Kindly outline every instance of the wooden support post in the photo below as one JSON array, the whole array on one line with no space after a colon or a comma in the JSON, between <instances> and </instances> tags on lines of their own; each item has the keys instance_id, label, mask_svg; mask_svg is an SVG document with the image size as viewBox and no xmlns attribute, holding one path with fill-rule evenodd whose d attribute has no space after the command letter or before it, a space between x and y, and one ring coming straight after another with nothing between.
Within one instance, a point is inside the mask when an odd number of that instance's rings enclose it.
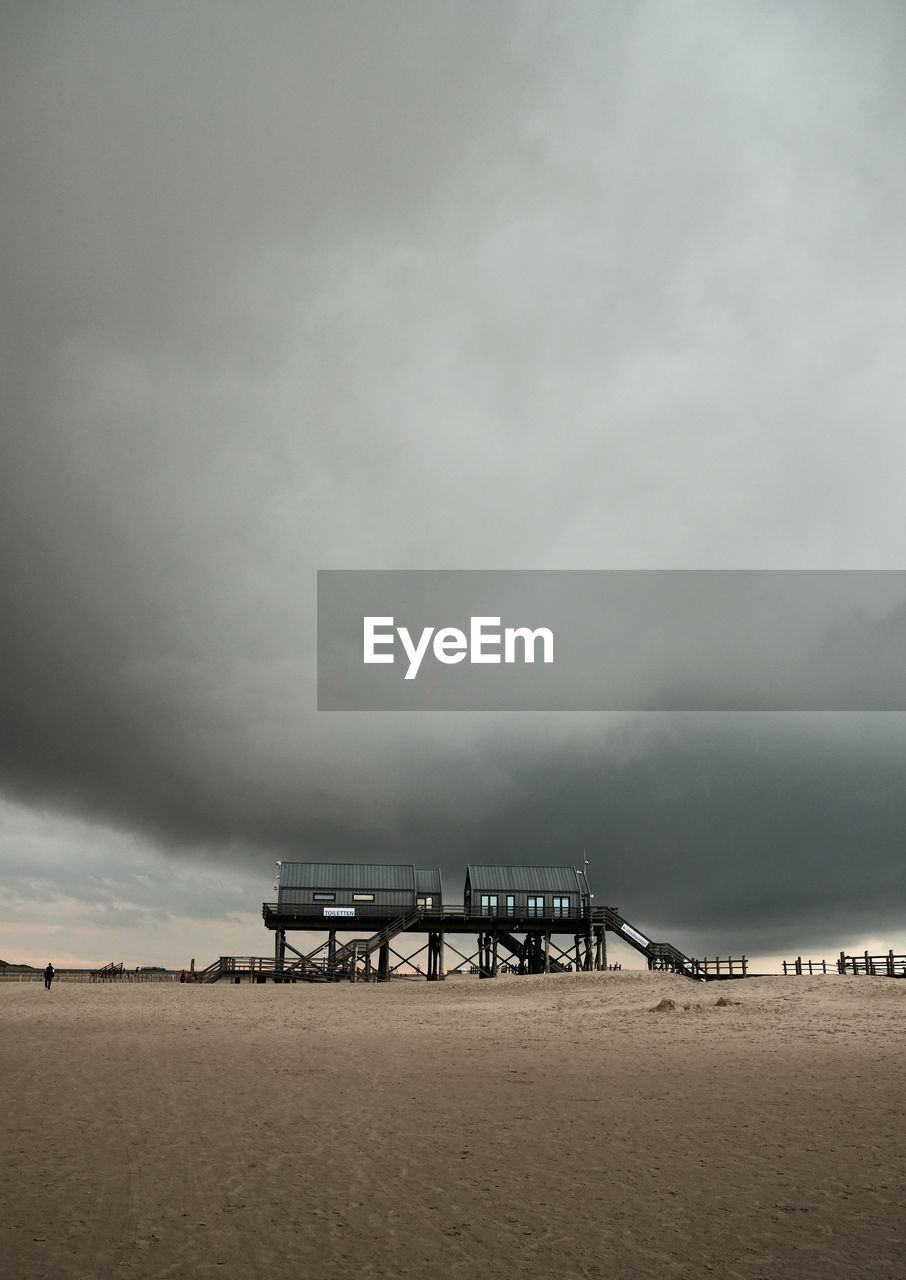
<instances>
[{"instance_id":1,"label":"wooden support post","mask_svg":"<svg viewBox=\"0 0 906 1280\"><path fill-rule=\"evenodd\" d=\"M444 962L443 955L444 951L443 932L436 930L428 932L428 966L427 981L439 981L444 980Z\"/></svg>"},{"instance_id":2,"label":"wooden support post","mask_svg":"<svg viewBox=\"0 0 906 1280\"><path fill-rule=\"evenodd\" d=\"M498 936L496 932L493 934L492 953L490 969L492 977L496 977L498 973Z\"/></svg>"},{"instance_id":3,"label":"wooden support post","mask_svg":"<svg viewBox=\"0 0 906 1280\"><path fill-rule=\"evenodd\" d=\"M550 973L550 931L545 931L544 938L544 973Z\"/></svg>"},{"instance_id":4,"label":"wooden support post","mask_svg":"<svg viewBox=\"0 0 906 1280\"><path fill-rule=\"evenodd\" d=\"M390 971L390 947L388 941L383 941L380 947L379 958L378 981L389 981Z\"/></svg>"}]
</instances>

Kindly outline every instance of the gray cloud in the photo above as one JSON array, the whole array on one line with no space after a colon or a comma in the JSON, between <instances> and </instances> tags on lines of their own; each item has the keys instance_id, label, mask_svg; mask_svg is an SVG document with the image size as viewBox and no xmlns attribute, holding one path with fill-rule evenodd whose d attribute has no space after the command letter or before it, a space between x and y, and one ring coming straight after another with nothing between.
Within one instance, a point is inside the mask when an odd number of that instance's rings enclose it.
<instances>
[{"instance_id":1,"label":"gray cloud","mask_svg":"<svg viewBox=\"0 0 906 1280\"><path fill-rule=\"evenodd\" d=\"M201 864L264 868L277 850L297 856L441 860L455 882L468 858L574 858L593 847L603 896L703 941L732 926L788 939L893 924L903 903L900 718L650 722L611 717L333 717L314 713L314 586L317 567L898 567L902 563L903 15L899 4L654 6L394 3L374 5L3 5L0 125L4 175L0 470L0 577L5 605L0 678L0 780L10 799L130 830Z\"/></svg>"}]
</instances>

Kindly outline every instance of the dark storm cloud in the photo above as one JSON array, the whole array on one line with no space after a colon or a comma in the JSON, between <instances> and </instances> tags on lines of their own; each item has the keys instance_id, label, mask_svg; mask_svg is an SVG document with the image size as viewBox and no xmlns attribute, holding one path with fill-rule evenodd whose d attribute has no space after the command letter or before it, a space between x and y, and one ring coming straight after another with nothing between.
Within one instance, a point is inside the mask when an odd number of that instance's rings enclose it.
<instances>
[{"instance_id":1,"label":"dark storm cloud","mask_svg":"<svg viewBox=\"0 0 906 1280\"><path fill-rule=\"evenodd\" d=\"M899 720L882 715L710 716L583 719L524 715L519 744L501 728L476 733L467 755L455 748L398 763L410 780L394 823L359 829L353 819L316 830L303 823L304 843L336 859L410 860L443 867L446 894L460 899L467 862L582 864L586 855L597 902L614 905L653 936L687 947L690 953L770 953L791 948L848 946L857 937L901 931L906 879L902 853L906 836L906 804L900 784L906 762L906 745ZM423 744L436 737L425 729Z\"/></svg>"},{"instance_id":2,"label":"dark storm cloud","mask_svg":"<svg viewBox=\"0 0 906 1280\"><path fill-rule=\"evenodd\" d=\"M315 570L320 567L902 567L903 17L901 5L621 5L433 4L3 4L0 133L3 163L0 550L4 611L0 676L0 780L11 799L143 833L207 862L265 867L273 855L441 861L455 885L467 860L593 857L603 897L707 940L718 923L748 928L763 911L787 930L867 928L902 900L900 771L906 732L885 718L668 727L605 718L335 717L314 713Z\"/></svg>"},{"instance_id":3,"label":"dark storm cloud","mask_svg":"<svg viewBox=\"0 0 906 1280\"><path fill-rule=\"evenodd\" d=\"M906 880L902 857L906 812L899 783L906 757L901 728L881 716L709 716L646 717L612 734L605 745L588 737L584 750L572 745L530 768L521 788L519 827L538 861L546 845L578 864L586 848L597 895L661 937L685 942L696 953L735 950L773 952L781 946L842 945L854 937L900 930ZM488 832L489 844L498 846L517 825L515 813Z\"/></svg>"}]
</instances>

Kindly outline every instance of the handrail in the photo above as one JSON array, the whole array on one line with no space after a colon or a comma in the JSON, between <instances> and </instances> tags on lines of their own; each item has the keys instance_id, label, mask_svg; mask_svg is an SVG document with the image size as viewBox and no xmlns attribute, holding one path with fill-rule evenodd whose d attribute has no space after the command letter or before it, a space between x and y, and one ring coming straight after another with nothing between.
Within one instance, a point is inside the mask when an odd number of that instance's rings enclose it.
<instances>
[{"instance_id":1,"label":"handrail","mask_svg":"<svg viewBox=\"0 0 906 1280\"><path fill-rule=\"evenodd\" d=\"M283 919L323 919L326 929L344 929L344 920L348 920L350 929L358 926L354 923L369 920L389 919L391 925L401 918L410 919L411 923L452 918L480 921L485 920L518 923L526 922L560 924L571 926L581 923L595 922L596 916L587 912L565 914L549 912L541 913L501 909L493 910L479 907L467 908L461 904L422 906L411 908L408 917L399 916L399 905L388 905L355 903L355 916L343 917L325 916L323 903L300 903L296 904L262 903L262 916L266 920L272 917ZM603 916L597 921L603 924Z\"/></svg>"}]
</instances>

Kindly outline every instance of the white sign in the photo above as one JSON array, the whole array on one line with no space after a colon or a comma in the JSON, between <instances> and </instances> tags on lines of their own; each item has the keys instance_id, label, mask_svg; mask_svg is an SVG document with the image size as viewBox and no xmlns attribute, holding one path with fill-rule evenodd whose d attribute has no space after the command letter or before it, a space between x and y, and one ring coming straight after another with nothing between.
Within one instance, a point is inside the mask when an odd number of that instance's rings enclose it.
<instances>
[{"instance_id":1,"label":"white sign","mask_svg":"<svg viewBox=\"0 0 906 1280\"><path fill-rule=\"evenodd\" d=\"M338 916L343 917L355 917L355 907L324 907L323 912L325 917L331 916L332 917Z\"/></svg>"}]
</instances>

